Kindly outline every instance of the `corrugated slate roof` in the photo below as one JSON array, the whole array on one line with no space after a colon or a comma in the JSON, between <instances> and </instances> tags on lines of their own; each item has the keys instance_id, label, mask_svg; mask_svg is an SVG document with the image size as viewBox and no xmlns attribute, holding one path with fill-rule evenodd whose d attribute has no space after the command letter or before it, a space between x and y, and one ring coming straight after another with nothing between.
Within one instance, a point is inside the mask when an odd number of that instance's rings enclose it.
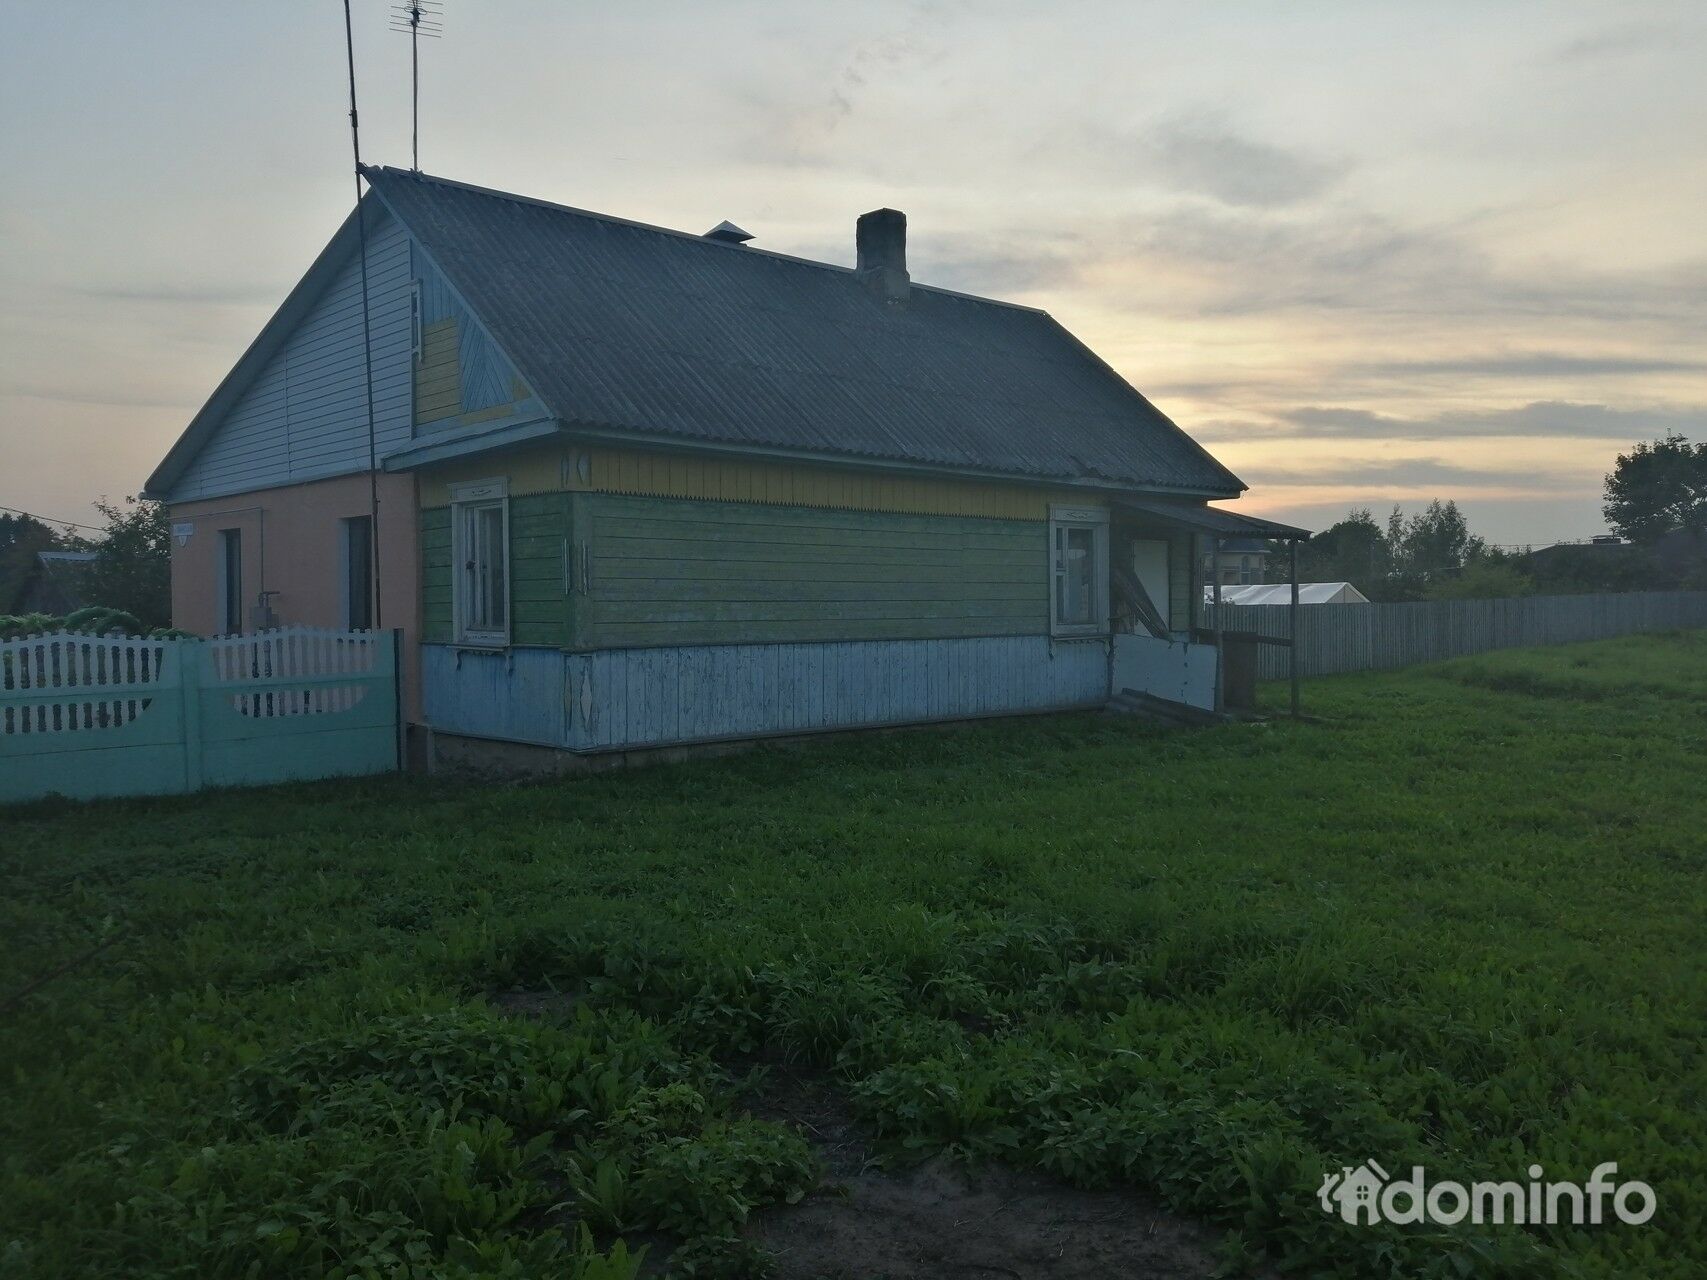
<instances>
[{"instance_id":1,"label":"corrugated slate roof","mask_svg":"<svg viewBox=\"0 0 1707 1280\"><path fill-rule=\"evenodd\" d=\"M1233 496L1246 487L1045 312L915 285L904 307L886 306L850 269L719 242L395 169L369 169L366 175L553 413L567 422L703 443L819 453L1202 495Z\"/></svg>"}]
</instances>

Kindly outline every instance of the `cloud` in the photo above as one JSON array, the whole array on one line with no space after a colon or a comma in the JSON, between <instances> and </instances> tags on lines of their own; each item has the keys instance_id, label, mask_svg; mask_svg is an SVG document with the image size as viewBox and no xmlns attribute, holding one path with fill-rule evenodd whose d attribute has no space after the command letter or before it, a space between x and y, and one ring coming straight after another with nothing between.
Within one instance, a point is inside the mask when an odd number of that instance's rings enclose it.
<instances>
[{"instance_id":1,"label":"cloud","mask_svg":"<svg viewBox=\"0 0 1707 1280\"><path fill-rule=\"evenodd\" d=\"M1081 268L1081 254L1070 241L1023 237L957 237L940 245L926 241L915 246L913 276L917 282L999 299L1046 289L1067 287L1076 282Z\"/></svg>"},{"instance_id":2,"label":"cloud","mask_svg":"<svg viewBox=\"0 0 1707 1280\"><path fill-rule=\"evenodd\" d=\"M1346 162L1325 159L1242 136L1216 115L1195 113L1167 119L1144 135L1134 148L1135 155L1176 189L1206 195L1228 205L1264 209L1293 205L1323 193L1340 180L1350 167Z\"/></svg>"},{"instance_id":3,"label":"cloud","mask_svg":"<svg viewBox=\"0 0 1707 1280\"><path fill-rule=\"evenodd\" d=\"M1639 440L1676 432L1695 437L1707 435L1707 405L1623 409L1599 404L1539 401L1506 409L1456 410L1418 417L1386 415L1360 409L1310 405L1278 413L1282 427L1275 435L1420 440L1467 437L1518 436ZM1245 439L1261 438L1247 427Z\"/></svg>"},{"instance_id":4,"label":"cloud","mask_svg":"<svg viewBox=\"0 0 1707 1280\"><path fill-rule=\"evenodd\" d=\"M97 389L86 390L31 386L0 387L0 398L12 398L50 402L61 404L134 409L185 409L188 397L173 397L141 392L108 391Z\"/></svg>"},{"instance_id":5,"label":"cloud","mask_svg":"<svg viewBox=\"0 0 1707 1280\"><path fill-rule=\"evenodd\" d=\"M1603 28L1568 41L1557 49L1554 56L1558 61L1569 62L1592 60L1674 47L1689 34L1689 29L1679 24L1633 22Z\"/></svg>"},{"instance_id":6,"label":"cloud","mask_svg":"<svg viewBox=\"0 0 1707 1280\"><path fill-rule=\"evenodd\" d=\"M1707 361L1603 356L1579 356L1551 353L1528 353L1505 356L1426 360L1364 362L1346 366L1354 371L1384 376L1427 375L1441 374L1487 378L1574 377L1620 376L1662 372L1687 372L1707 369Z\"/></svg>"},{"instance_id":7,"label":"cloud","mask_svg":"<svg viewBox=\"0 0 1707 1280\"><path fill-rule=\"evenodd\" d=\"M924 34L927 11L919 10L908 25L899 30L874 35L853 46L839 61L834 70L810 90L810 97L743 94L756 116L756 129L743 150L745 157L778 166L847 168L848 158L831 145L867 95L915 68L929 65L944 56L942 46Z\"/></svg>"},{"instance_id":8,"label":"cloud","mask_svg":"<svg viewBox=\"0 0 1707 1280\"><path fill-rule=\"evenodd\" d=\"M1381 486L1411 488L1438 484L1455 489L1477 488L1544 487L1549 477L1532 469L1515 470L1462 466L1437 457L1328 463L1316 466L1245 464L1241 469L1244 478L1254 486L1290 485L1345 485L1365 487ZM1563 486L1581 488L1580 475L1556 477Z\"/></svg>"},{"instance_id":9,"label":"cloud","mask_svg":"<svg viewBox=\"0 0 1707 1280\"><path fill-rule=\"evenodd\" d=\"M1322 211L1215 208L1197 203L1125 218L1119 225L1099 229L1085 251L1132 277L1166 281L1166 288L1129 291L1130 310L1194 316L1237 316L1310 310L1429 321L1498 319L1555 325L1562 317L1614 322L1624 329L1637 320L1697 326L1707 323L1707 261L1700 260L1644 270L1592 273L1559 262L1501 263L1456 227L1407 226L1380 214L1339 205Z\"/></svg>"},{"instance_id":10,"label":"cloud","mask_svg":"<svg viewBox=\"0 0 1707 1280\"><path fill-rule=\"evenodd\" d=\"M201 306L212 305L249 305L281 301L288 290L289 284L236 281L200 284L183 282L81 287L70 290L79 297L108 302Z\"/></svg>"}]
</instances>

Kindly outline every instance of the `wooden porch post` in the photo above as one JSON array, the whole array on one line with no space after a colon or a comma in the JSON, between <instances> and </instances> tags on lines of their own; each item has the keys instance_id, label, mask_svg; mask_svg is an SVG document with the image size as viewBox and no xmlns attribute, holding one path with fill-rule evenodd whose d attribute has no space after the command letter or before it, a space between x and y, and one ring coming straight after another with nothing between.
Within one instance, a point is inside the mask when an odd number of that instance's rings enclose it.
<instances>
[{"instance_id":1,"label":"wooden porch post","mask_svg":"<svg viewBox=\"0 0 1707 1280\"><path fill-rule=\"evenodd\" d=\"M1289 539L1290 578L1289 633L1290 639L1289 656L1290 705L1291 715L1295 720L1300 714L1300 689L1298 668L1299 622L1300 595L1297 551L1298 539Z\"/></svg>"}]
</instances>

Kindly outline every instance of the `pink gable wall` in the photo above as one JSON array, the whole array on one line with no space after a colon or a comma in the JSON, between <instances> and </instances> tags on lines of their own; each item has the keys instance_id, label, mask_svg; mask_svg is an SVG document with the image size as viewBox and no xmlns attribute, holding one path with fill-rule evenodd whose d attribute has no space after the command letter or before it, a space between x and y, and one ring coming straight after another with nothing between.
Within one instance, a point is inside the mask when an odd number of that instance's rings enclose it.
<instances>
[{"instance_id":1,"label":"pink gable wall","mask_svg":"<svg viewBox=\"0 0 1707 1280\"><path fill-rule=\"evenodd\" d=\"M174 526L190 523L195 527L186 539L172 538L172 608L174 625L206 636L219 630L219 530L241 529L244 630L253 629L257 594L265 589L279 624L343 627L343 519L370 514L369 476L356 474L201 501L175 503L169 508ZM404 716L419 720L419 562L415 481L412 475L379 476L379 547L382 626L403 630Z\"/></svg>"}]
</instances>

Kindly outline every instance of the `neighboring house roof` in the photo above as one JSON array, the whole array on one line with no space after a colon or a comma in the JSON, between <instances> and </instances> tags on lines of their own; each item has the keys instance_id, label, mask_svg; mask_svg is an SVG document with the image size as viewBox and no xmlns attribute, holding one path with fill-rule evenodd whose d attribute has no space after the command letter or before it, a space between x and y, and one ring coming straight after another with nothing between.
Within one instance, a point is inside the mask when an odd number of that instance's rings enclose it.
<instances>
[{"instance_id":1,"label":"neighboring house roof","mask_svg":"<svg viewBox=\"0 0 1707 1280\"><path fill-rule=\"evenodd\" d=\"M43 550L37 552L37 562L21 590L18 604L19 612L66 613L85 605L86 574L98 557L94 551Z\"/></svg>"},{"instance_id":2,"label":"neighboring house roof","mask_svg":"<svg viewBox=\"0 0 1707 1280\"><path fill-rule=\"evenodd\" d=\"M1285 605L1291 602L1291 585L1286 583L1260 585L1224 586L1220 589L1223 603L1242 605ZM1299 583L1299 604L1344 604L1369 603L1368 598L1349 582Z\"/></svg>"},{"instance_id":3,"label":"neighboring house roof","mask_svg":"<svg viewBox=\"0 0 1707 1280\"><path fill-rule=\"evenodd\" d=\"M1265 555L1270 554L1272 549L1265 541L1255 538L1235 537L1222 540L1219 550L1224 554L1250 554Z\"/></svg>"},{"instance_id":4,"label":"neighboring house roof","mask_svg":"<svg viewBox=\"0 0 1707 1280\"><path fill-rule=\"evenodd\" d=\"M552 414L570 427L606 429L652 440L865 459L1049 479L1087 481L1183 496L1235 497L1245 486L1057 322L1041 311L913 284L903 306L888 305L851 270L388 168L364 170L377 197L398 218Z\"/></svg>"}]
</instances>

